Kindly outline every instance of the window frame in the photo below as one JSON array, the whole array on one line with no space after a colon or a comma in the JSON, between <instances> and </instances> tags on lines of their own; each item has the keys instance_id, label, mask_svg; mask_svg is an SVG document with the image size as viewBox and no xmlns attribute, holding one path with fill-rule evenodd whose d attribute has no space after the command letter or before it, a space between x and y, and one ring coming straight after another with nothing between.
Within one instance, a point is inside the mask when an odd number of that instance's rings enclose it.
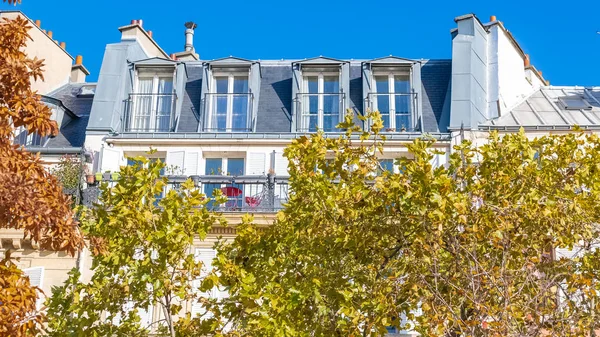
<instances>
[{"instance_id":1,"label":"window frame","mask_svg":"<svg viewBox=\"0 0 600 337\"><path fill-rule=\"evenodd\" d=\"M239 70L228 70L230 71L214 69L212 74L210 84L209 96L212 98L208 100L208 112L206 122L208 131L213 132L249 132L251 128L252 113L251 106L251 90L250 86L251 74L251 68ZM223 77L227 77L227 99L226 122L225 131L221 131L217 128L210 127L213 125L213 119L216 118L215 101L212 97L216 97L217 93L217 78L221 78ZM247 105L246 128L243 130L233 130L233 99L235 94L246 94ZM246 93L240 93L234 92L235 77L242 78L246 78L248 89Z\"/></svg>"},{"instance_id":2,"label":"window frame","mask_svg":"<svg viewBox=\"0 0 600 337\"><path fill-rule=\"evenodd\" d=\"M324 123L324 112L325 98L326 94L342 94L342 76L341 71L337 69L333 69L325 71L312 71L309 69L302 72L302 95L303 95L301 104L302 108L300 112L300 124L302 132L311 132L310 127L310 114L307 114L309 108L304 108L304 106L309 106L309 99L311 94L317 94L317 128L323 131ZM338 81L338 92L325 92L325 77L337 77ZM309 79L311 77L318 77L317 83L318 83L317 93L309 93ZM341 114L344 97L338 96L340 109L337 114ZM335 132L336 129L334 125L332 132Z\"/></svg>"},{"instance_id":3,"label":"window frame","mask_svg":"<svg viewBox=\"0 0 600 337\"><path fill-rule=\"evenodd\" d=\"M377 67L373 67L371 71L371 90L370 107L372 111L379 111L378 102L379 95L377 91L377 83L376 78L384 76L388 76L388 92L383 94L387 94L389 102L389 126L386 128L384 124L384 132L387 129L392 129L399 132L396 122L396 100L395 98L397 94L406 94L409 98L409 103L410 111L408 115L410 118L410 125L406 126L406 128L409 132L415 128L415 108L413 100L414 91L413 72L411 67L398 67L379 69ZM409 88L408 92L396 92L395 81L396 76L402 76L404 75L408 75Z\"/></svg>"}]
</instances>

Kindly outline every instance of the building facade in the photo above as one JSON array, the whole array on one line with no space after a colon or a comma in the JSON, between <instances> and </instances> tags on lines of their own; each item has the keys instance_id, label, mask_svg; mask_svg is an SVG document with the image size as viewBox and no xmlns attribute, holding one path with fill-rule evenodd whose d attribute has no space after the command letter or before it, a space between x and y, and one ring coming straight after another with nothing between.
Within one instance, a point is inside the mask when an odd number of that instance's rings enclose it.
<instances>
[{"instance_id":1,"label":"building facade","mask_svg":"<svg viewBox=\"0 0 600 337\"><path fill-rule=\"evenodd\" d=\"M455 18L456 28L451 30L452 59L411 59L389 56L368 60L342 60L320 56L295 60L250 60L231 56L213 60L202 60L195 50L193 41L196 24L189 22L185 24L184 50L170 55L162 49L138 19L120 28L121 40L107 45L97 83L84 83L85 69L78 58L68 82L57 84L43 98L57 108L57 120L62 120L61 134L41 145L29 144L31 150L51 155L54 148L63 148L87 158L89 170L105 181L130 161L126 158L140 155L162 160L169 166L166 173L172 180L191 176L198 188L210 196L217 187L228 197L228 202L217 209L225 215L233 226L214 228L208 238L194 247L197 257L209 263L214 254L212 247L218 237L233 238L242 214L252 213L259 224L270 225L289 195L287 163L282 151L295 138L321 130L328 136L337 137L344 131L335 128L348 110L359 116L375 109L382 114L387 139L381 160L384 167L395 171L394 159L409 155L406 145L415 139L427 135L436 139L434 166L445 165L454 145L467 138L478 144L484 144L490 131L515 132L522 127L532 136L558 132L569 132L576 124L594 130L600 122L600 94L596 89L576 87L551 87L504 25L493 16L485 24L473 14ZM85 272L89 255L85 250L78 259L72 259L69 266L77 266ZM43 286L60 284L61 276L51 278L46 270L41 277ZM158 318L159 312L145 312L145 319L151 321ZM368 129L369 123L356 119L356 123ZM188 302L187 311L201 310ZM408 335L409 331L389 331L396 334ZM42 258L37 252L31 261ZM8 245L12 237L1 240ZM148 154L150 147L157 152Z\"/></svg>"}]
</instances>

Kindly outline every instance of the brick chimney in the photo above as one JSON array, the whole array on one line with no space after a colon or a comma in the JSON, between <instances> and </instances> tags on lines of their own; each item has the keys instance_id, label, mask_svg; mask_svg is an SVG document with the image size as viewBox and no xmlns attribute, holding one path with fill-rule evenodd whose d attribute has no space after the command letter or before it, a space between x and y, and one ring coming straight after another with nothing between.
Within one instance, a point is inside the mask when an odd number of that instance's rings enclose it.
<instances>
[{"instance_id":1,"label":"brick chimney","mask_svg":"<svg viewBox=\"0 0 600 337\"><path fill-rule=\"evenodd\" d=\"M83 62L83 58L80 54L76 58L75 63L72 67L70 81L73 83L85 83L86 81L86 76L89 75L89 71L84 67Z\"/></svg>"}]
</instances>

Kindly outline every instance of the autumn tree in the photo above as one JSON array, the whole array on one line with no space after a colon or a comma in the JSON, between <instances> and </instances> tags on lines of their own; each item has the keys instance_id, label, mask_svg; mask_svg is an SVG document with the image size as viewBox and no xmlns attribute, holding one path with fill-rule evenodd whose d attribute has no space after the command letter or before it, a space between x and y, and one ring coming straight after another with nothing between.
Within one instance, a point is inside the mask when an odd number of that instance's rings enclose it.
<instances>
[{"instance_id":1,"label":"autumn tree","mask_svg":"<svg viewBox=\"0 0 600 337\"><path fill-rule=\"evenodd\" d=\"M205 206L209 201L194 185L191 179L177 186L170 185L167 193L163 193L167 187L167 177L160 175L166 164L137 156L135 165L121 168L119 179L113 187L103 183L99 201L91 209L83 209L80 218L82 230L89 241L92 254L91 278L83 277L76 268L72 271L64 285L53 289L53 295L48 302L49 336L147 336L152 332L154 336L186 336L189 329L196 331L210 331L215 322L205 317L193 317L185 314L184 307L186 303L204 301L201 290L213 288L214 279L203 277L203 264L195 258L193 247L195 240L203 240L213 224L223 220L217 215L211 212ZM220 203L222 198L217 196L213 202ZM158 320L149 319L156 312Z\"/></svg>"},{"instance_id":2,"label":"autumn tree","mask_svg":"<svg viewBox=\"0 0 600 337\"><path fill-rule=\"evenodd\" d=\"M350 116L339 126L348 130L344 137L330 138L321 133L297 138L285 151L290 163L290 200L272 227L263 232L249 220L240 226L235 241L221 243L217 260L221 285L228 288L229 297L213 308L216 315L230 326L224 333L229 336L384 336L390 327L415 330L425 336L590 336L598 328L600 252L596 250L599 234L598 222L600 183L600 139L594 134L575 133L528 139L523 132L502 137L492 133L487 145L476 147L468 141L456 146L447 165L434 167L434 140L424 137L408 145L409 157L397 159L398 172L383 171L378 160L386 141L379 133L383 125L375 112L370 133L362 131L353 124ZM555 256L555 250L569 252L569 258Z\"/></svg>"},{"instance_id":3,"label":"autumn tree","mask_svg":"<svg viewBox=\"0 0 600 337\"><path fill-rule=\"evenodd\" d=\"M0 24L0 229L16 229L24 231L24 237L38 243L41 249L64 251L73 254L82 247L83 241L73 218L68 197L64 195L58 181L43 167L39 157L26 151L21 147L13 143L15 130L20 129L43 136L55 135L58 131L56 123L51 120L51 110L40 101L39 95L31 90L31 80L43 79L43 60L28 58L23 51L29 38L28 31L31 27L26 19L20 16L13 20L4 19ZM21 336L28 332L33 334L40 329L43 315L36 310L35 302L41 290L32 288L27 279L7 254L0 263L0 335ZM11 4L16 1L8 0Z\"/></svg>"}]
</instances>

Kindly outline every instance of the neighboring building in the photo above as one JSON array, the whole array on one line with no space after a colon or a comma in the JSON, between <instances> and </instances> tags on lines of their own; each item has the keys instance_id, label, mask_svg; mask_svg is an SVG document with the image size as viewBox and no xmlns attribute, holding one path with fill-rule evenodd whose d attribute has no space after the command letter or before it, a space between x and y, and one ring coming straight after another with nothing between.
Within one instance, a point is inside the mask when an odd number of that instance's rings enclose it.
<instances>
[{"instance_id":1,"label":"neighboring building","mask_svg":"<svg viewBox=\"0 0 600 337\"><path fill-rule=\"evenodd\" d=\"M73 65L74 58L65 50L66 44L52 40L52 32L47 32L41 29L39 21L34 22L19 11L0 11L0 18L13 19L20 15L28 19L33 27L28 31L31 38L24 50L30 58L45 59L44 80L40 79L32 83L32 88L42 95L42 101L53 110L52 118L59 124L59 134L54 137L41 137L35 134L28 134L24 129L16 130L14 142L23 145L29 152L40 153L42 161L50 168L59 161L60 157L66 155L77 156L85 160L86 154L84 149L85 133L95 91L95 83L85 83L85 79L89 72L83 65L81 56L77 56ZM31 278L32 283L40 287L47 295L51 294L51 287L61 285L66 279L68 271L79 265L78 257L71 257L61 252L40 251L38 246L23 238L23 231L0 229L0 255L7 249L12 250L12 257L19 258L17 263Z\"/></svg>"}]
</instances>

